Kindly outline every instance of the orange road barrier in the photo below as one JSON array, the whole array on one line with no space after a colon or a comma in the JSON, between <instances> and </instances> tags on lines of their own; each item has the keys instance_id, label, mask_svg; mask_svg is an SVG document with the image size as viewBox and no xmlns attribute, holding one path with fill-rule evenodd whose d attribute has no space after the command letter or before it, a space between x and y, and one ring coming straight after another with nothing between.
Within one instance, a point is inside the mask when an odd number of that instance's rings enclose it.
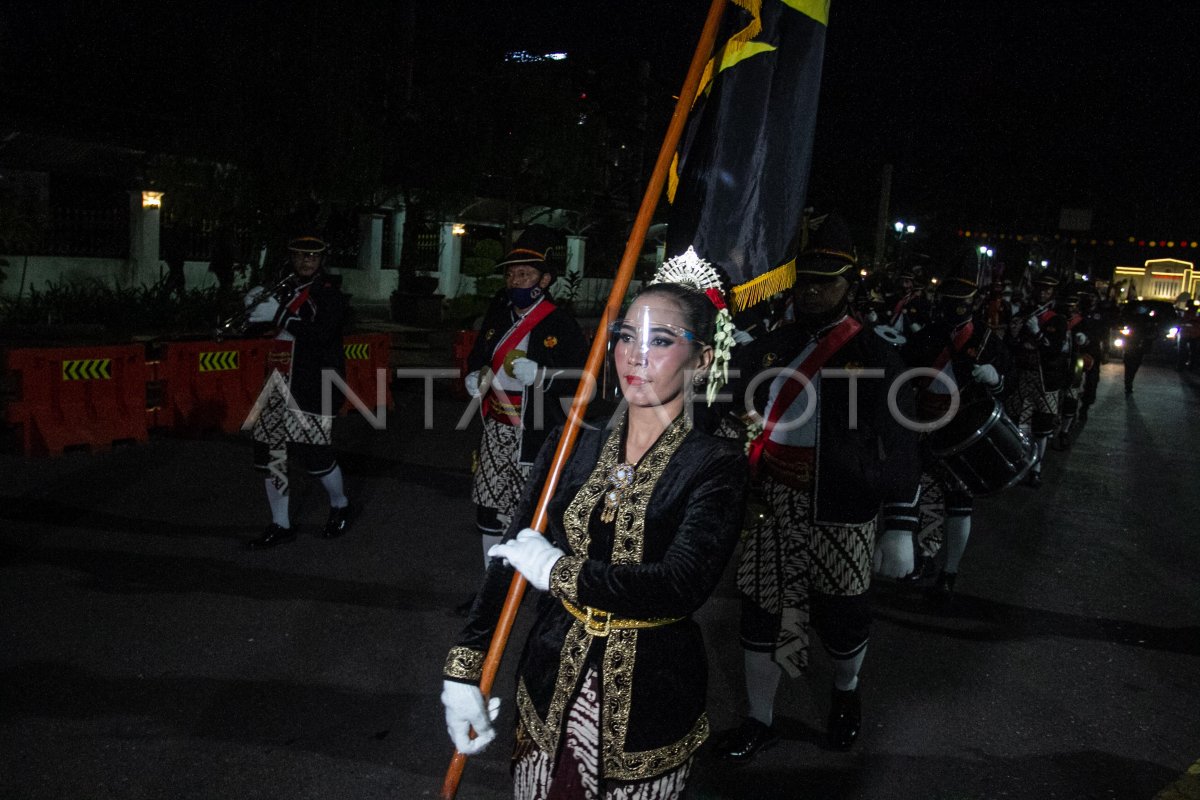
<instances>
[{"instance_id":1,"label":"orange road barrier","mask_svg":"<svg viewBox=\"0 0 1200 800\"><path fill-rule=\"evenodd\" d=\"M468 360L470 353L473 348L478 336L478 331L472 330L460 330L456 332L452 347L453 364L459 371L459 378L453 381L452 388L453 395L456 399L463 400L469 399L463 379L468 372Z\"/></svg>"},{"instance_id":2,"label":"orange road barrier","mask_svg":"<svg viewBox=\"0 0 1200 800\"><path fill-rule=\"evenodd\" d=\"M239 432L264 382L267 350L273 339L228 339L223 341L164 342L161 346L161 356L156 363L156 373L161 386L161 401L154 418L159 425L175 433L194 435L214 431L233 433Z\"/></svg>"},{"instance_id":3,"label":"orange road barrier","mask_svg":"<svg viewBox=\"0 0 1200 800\"><path fill-rule=\"evenodd\" d=\"M375 334L352 334L344 337L345 381L348 388L373 414L382 388L387 410L395 409L389 372L390 338L388 334L379 333ZM352 402L348 397L339 412L342 416L355 410Z\"/></svg>"},{"instance_id":4,"label":"orange road barrier","mask_svg":"<svg viewBox=\"0 0 1200 800\"><path fill-rule=\"evenodd\" d=\"M11 349L4 354L4 367L15 387L16 399L8 404L5 421L17 430L17 437L24 455L59 455L69 448L80 447L103 450L119 442L143 442L147 440L146 390L148 371L142 344L65 348Z\"/></svg>"}]
</instances>

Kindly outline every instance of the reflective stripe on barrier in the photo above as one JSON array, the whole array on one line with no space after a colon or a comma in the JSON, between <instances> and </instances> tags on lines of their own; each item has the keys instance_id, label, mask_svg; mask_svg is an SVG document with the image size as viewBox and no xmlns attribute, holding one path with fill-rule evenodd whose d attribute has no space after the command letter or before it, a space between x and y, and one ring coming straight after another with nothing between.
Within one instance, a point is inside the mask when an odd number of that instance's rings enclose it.
<instances>
[{"instance_id":1,"label":"reflective stripe on barrier","mask_svg":"<svg viewBox=\"0 0 1200 800\"><path fill-rule=\"evenodd\" d=\"M5 371L15 373L20 397L9 404L5 416L8 423L19 429L18 440L25 455L57 455L72 447L108 448L120 441L145 442L148 438L146 403L148 372L143 345L132 345L66 348L12 349L4 354Z\"/></svg>"},{"instance_id":2,"label":"reflective stripe on barrier","mask_svg":"<svg viewBox=\"0 0 1200 800\"><path fill-rule=\"evenodd\" d=\"M379 397L381 380L386 409L395 409L389 372L390 340L388 334L352 334L344 337L345 379L349 391L374 414ZM340 411L341 416L349 413L356 408L348 397Z\"/></svg>"},{"instance_id":3,"label":"reflective stripe on barrier","mask_svg":"<svg viewBox=\"0 0 1200 800\"><path fill-rule=\"evenodd\" d=\"M246 339L238 340L164 343L158 370L162 387L161 409L157 413L157 421L163 427L180 434L195 435L206 431L239 432L264 382L267 350L273 340Z\"/></svg>"}]
</instances>

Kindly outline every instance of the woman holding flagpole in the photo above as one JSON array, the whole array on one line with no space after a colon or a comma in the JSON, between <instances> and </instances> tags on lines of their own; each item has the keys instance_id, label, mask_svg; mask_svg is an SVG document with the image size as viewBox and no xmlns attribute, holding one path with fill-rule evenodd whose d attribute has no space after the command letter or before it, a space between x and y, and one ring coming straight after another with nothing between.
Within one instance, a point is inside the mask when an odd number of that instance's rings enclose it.
<instances>
[{"instance_id":1,"label":"woman holding flagpole","mask_svg":"<svg viewBox=\"0 0 1200 800\"><path fill-rule=\"evenodd\" d=\"M449 734L461 754L478 753L492 741L499 700L486 703L478 687L485 652L515 569L540 592L535 619L517 668L517 724L513 762L514 798L677 798L683 793L695 752L710 733L706 713L707 665L699 626L691 617L715 588L738 541L748 471L738 444L693 429L687 406L692 389L707 385L710 398L722 382L733 332L715 269L690 252L668 261L612 328L612 358L624 400L609 425L582 431L549 504L545 535L527 527L554 450L556 435L543 447L504 542L491 549L492 560L468 620L445 664L443 701Z\"/></svg>"}]
</instances>

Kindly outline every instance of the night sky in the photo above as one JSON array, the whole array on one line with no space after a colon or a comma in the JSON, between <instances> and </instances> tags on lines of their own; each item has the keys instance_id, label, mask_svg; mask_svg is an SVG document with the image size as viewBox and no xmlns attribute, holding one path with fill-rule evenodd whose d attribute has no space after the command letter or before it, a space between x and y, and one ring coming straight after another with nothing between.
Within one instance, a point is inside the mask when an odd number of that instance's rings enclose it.
<instances>
[{"instance_id":1,"label":"night sky","mask_svg":"<svg viewBox=\"0 0 1200 800\"><path fill-rule=\"evenodd\" d=\"M819 205L841 208L861 229L875 217L882 166L894 164L892 216L946 226L1053 232L1062 207L1095 209L1093 230L1106 237L1200 238L1196 57L1200 3L979 2L968 0L857 2L834 0L829 28L810 197ZM655 0L528 2L512 4L473 2L350 2L338 5L338 24L331 24L325 3L251 3L234 12L222 4L44 0L8 3L0 16L0 96L26 120L40 117L79 136L110 135L130 119L142 120L140 132L221 129L209 111L217 101L238 95L243 108L256 102L253 91L287 95L287 107L304 104L301 97L271 90L257 67L254 80L238 73L238 64L256 65L246 51L273 51L284 63L309 49L328 54L348 47L362 63L361 80L410 60L418 78L436 73L464 83L487 71L505 50L562 51L602 67L592 79L603 82L606 71L650 60L660 120L669 112L670 93L678 89L708 3Z\"/></svg>"}]
</instances>

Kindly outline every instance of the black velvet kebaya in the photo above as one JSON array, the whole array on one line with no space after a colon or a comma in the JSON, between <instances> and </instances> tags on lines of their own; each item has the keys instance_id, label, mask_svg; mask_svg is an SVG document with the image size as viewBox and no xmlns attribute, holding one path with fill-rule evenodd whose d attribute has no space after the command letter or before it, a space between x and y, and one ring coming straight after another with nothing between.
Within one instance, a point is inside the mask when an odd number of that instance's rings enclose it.
<instances>
[{"instance_id":1,"label":"black velvet kebaya","mask_svg":"<svg viewBox=\"0 0 1200 800\"><path fill-rule=\"evenodd\" d=\"M699 432L681 413L634 467L633 482L613 500L610 478L624 461L624 418L606 428L582 430L550 504L546 538L566 554L552 568L549 592L538 596L536 619L519 662L517 706L525 732L546 754L558 753L565 711L589 665L601 680L601 779L638 780L660 775L686 761L709 734L706 714L707 664L700 627L690 617L714 591L739 540L747 481L746 463L739 444ZM494 559L471 615L445 666L446 679L477 684L488 645L514 570ZM523 501L506 536L511 537L529 524L557 442L557 433L542 447Z\"/></svg>"}]
</instances>

